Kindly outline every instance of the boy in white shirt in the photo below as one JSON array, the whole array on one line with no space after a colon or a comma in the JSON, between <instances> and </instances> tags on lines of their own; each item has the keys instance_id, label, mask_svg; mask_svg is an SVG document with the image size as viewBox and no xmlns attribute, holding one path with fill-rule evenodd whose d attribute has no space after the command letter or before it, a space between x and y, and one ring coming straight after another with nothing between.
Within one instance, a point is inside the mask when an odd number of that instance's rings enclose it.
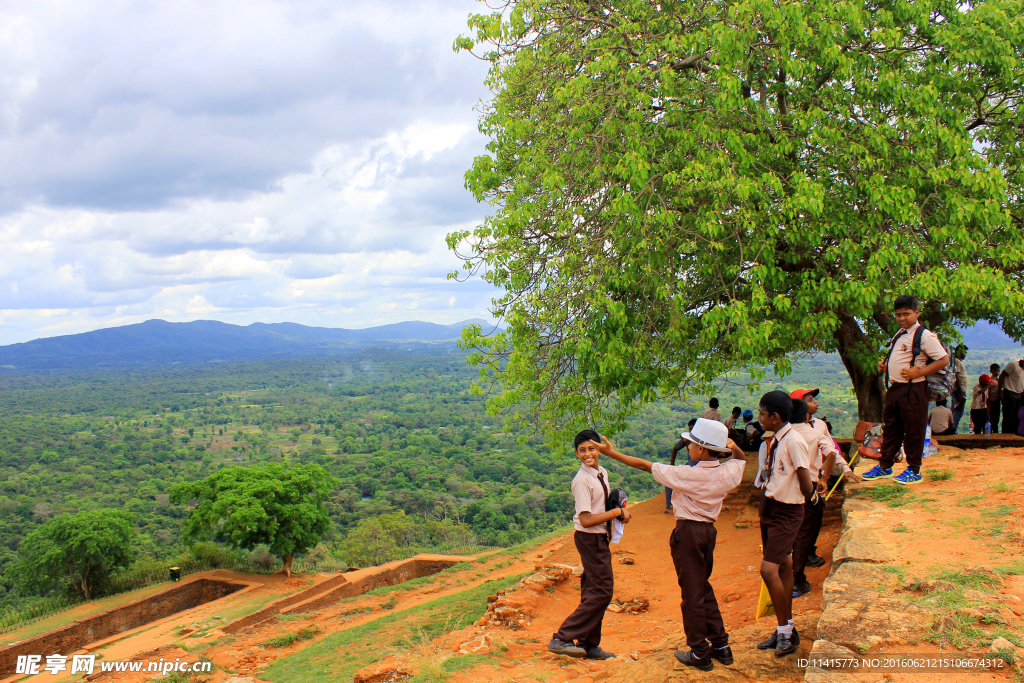
<instances>
[{"instance_id":1,"label":"boy in white shirt","mask_svg":"<svg viewBox=\"0 0 1024 683\"><path fill-rule=\"evenodd\" d=\"M713 670L713 659L729 666L734 660L715 594L709 580L712 571L717 534L714 524L720 513L725 495L741 483L745 464L745 454L734 441L728 438L728 430L723 423L702 418L697 420L690 433L682 433L682 438L688 441L688 450L693 466L674 466L651 462L618 453L607 439L599 448L601 453L637 469L650 472L656 481L672 489L676 526L670 540L670 549L682 596L681 611L689 651L676 651L675 656L683 664L704 671ZM718 461L719 454L731 452L733 457L723 462Z\"/></svg>"},{"instance_id":2,"label":"boy in white shirt","mask_svg":"<svg viewBox=\"0 0 1024 683\"><path fill-rule=\"evenodd\" d=\"M599 435L592 430L584 430L575 437L574 448L581 465L571 485L576 511L573 519L575 528L574 543L580 555L584 571L581 580L581 604L562 624L549 644L549 651L578 658L597 659L610 659L616 655L600 649L602 623L604 614L613 597L614 583L609 540L611 533L611 520L621 518L624 523L629 521L631 513L620 507L605 511L609 492L607 471L599 465Z\"/></svg>"},{"instance_id":3,"label":"boy in white shirt","mask_svg":"<svg viewBox=\"0 0 1024 683\"><path fill-rule=\"evenodd\" d=\"M772 391L762 397L759 408L759 419L766 432L775 432L766 447L766 458L758 479L763 485L759 512L763 551L763 559L760 572L771 597L778 621L776 631L765 641L757 645L758 649L774 649L777 657L793 653L799 643L799 636L793 625L792 616L793 568L792 551L803 520L805 504L815 490L810 471L810 446L789 424L794 402L782 391Z\"/></svg>"}]
</instances>

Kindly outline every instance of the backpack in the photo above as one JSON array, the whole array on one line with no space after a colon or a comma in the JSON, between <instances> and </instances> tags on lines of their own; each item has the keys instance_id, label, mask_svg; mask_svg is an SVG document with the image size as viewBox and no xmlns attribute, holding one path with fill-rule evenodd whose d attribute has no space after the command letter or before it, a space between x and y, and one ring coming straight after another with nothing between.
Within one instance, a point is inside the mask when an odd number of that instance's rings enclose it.
<instances>
[{"instance_id":1,"label":"backpack","mask_svg":"<svg viewBox=\"0 0 1024 683\"><path fill-rule=\"evenodd\" d=\"M939 342L949 359L949 363L945 367L930 375L925 377L929 392L929 400L935 401L952 396L956 383L955 365L953 361L953 354L945 343L939 340ZM909 366L914 367L916 359L922 352L921 347L923 333L927 328L920 324L914 335L912 343L912 357ZM891 342L889 351L885 360L887 366L892 351L899 336ZM889 377L887 372L886 377L886 384L888 385ZM929 361L937 360L925 355Z\"/></svg>"}]
</instances>

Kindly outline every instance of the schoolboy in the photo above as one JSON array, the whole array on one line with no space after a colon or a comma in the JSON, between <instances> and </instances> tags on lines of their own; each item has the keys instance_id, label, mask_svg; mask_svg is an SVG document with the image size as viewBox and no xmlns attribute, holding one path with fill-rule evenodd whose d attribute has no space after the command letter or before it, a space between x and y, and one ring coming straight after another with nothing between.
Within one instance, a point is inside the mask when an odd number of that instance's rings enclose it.
<instances>
[{"instance_id":1,"label":"schoolboy","mask_svg":"<svg viewBox=\"0 0 1024 683\"><path fill-rule=\"evenodd\" d=\"M923 481L920 472L928 415L929 392L926 377L949 365L950 359L933 331L925 329L922 334L920 352L915 359L913 353L913 341L919 327L920 311L915 297L901 294L894 302L894 316L901 329L891 340L887 357L878 363L878 372L886 374L892 384L886 393L883 411L883 438L879 463L863 475L864 480L872 480L893 476L892 469L901 446L905 453L908 466L904 472L893 479L900 484L915 484Z\"/></svg>"},{"instance_id":2,"label":"schoolboy","mask_svg":"<svg viewBox=\"0 0 1024 683\"><path fill-rule=\"evenodd\" d=\"M607 471L599 465L599 448L600 438L594 430L584 430L574 438L574 450L582 465L571 483L576 512L573 520L575 529L574 541L584 569L581 579L581 596L579 606L561 625L548 646L549 651L578 658L597 659L608 659L616 656L600 648L603 616L613 597L614 583L609 541L611 530L611 520L619 518L624 522L629 522L630 513L622 507L606 511L606 502L609 492Z\"/></svg>"},{"instance_id":3,"label":"schoolboy","mask_svg":"<svg viewBox=\"0 0 1024 683\"><path fill-rule=\"evenodd\" d=\"M792 394L804 393L799 391L789 394L794 403L790 419L792 427L810 446L810 463L809 470L816 490L811 499L805 502L803 519L794 543L793 554L793 568L794 584L792 597L800 597L812 589L806 577L805 568L821 527L825 505L825 495L828 479L835 464L841 458L830 435L825 432L814 429L808 421L810 417L808 402Z\"/></svg>"},{"instance_id":4,"label":"schoolboy","mask_svg":"<svg viewBox=\"0 0 1024 683\"><path fill-rule=\"evenodd\" d=\"M825 564L825 559L817 555L816 546L821 527L825 505L824 495L832 470L832 466L828 466L830 450L835 457L832 461L849 480L856 482L862 481L861 477L855 474L839 451L833 438L828 423L824 418L815 418L820 406L817 400L821 390L817 388L808 390L799 389L791 392L790 397L795 400L800 399L806 403L807 409L806 423L814 436L802 435L812 448L812 457L817 444L822 463L818 476L818 490L822 500L819 508L813 511L813 526L809 523L805 509L805 521L801 528L801 535L806 529L810 536L806 539L806 557L802 560L803 553L798 554L795 546L794 553L794 597L798 597L810 590L802 570L804 566L819 567ZM791 417L791 421L795 425L801 421ZM796 545L802 545L799 534ZM816 476L812 467L812 479Z\"/></svg>"},{"instance_id":5,"label":"schoolboy","mask_svg":"<svg viewBox=\"0 0 1024 683\"><path fill-rule=\"evenodd\" d=\"M718 410L720 404L718 398L711 398L709 401L709 408L704 411L703 412L700 417L706 419L717 421L721 421L721 416Z\"/></svg>"},{"instance_id":6,"label":"schoolboy","mask_svg":"<svg viewBox=\"0 0 1024 683\"><path fill-rule=\"evenodd\" d=\"M736 443L728 437L728 429L720 422L699 418L690 432L681 436L687 440L690 459L696 463L693 467L664 465L621 454L607 440L599 447L602 454L637 469L650 472L656 481L672 489L676 524L669 545L682 597L681 607L684 630L689 651L676 651L675 656L683 664L704 671L713 670L713 659L729 666L734 660L715 594L709 580L712 572L717 533L714 524L720 513L725 495L741 483L746 456ZM733 458L719 463L718 455L731 451Z\"/></svg>"},{"instance_id":7,"label":"schoolboy","mask_svg":"<svg viewBox=\"0 0 1024 683\"><path fill-rule=\"evenodd\" d=\"M954 423L955 415L953 411L948 408L948 402L946 398L941 398L936 401L936 407L928 413L928 422L933 436L942 435L951 435L956 433Z\"/></svg>"},{"instance_id":8,"label":"schoolboy","mask_svg":"<svg viewBox=\"0 0 1024 683\"><path fill-rule=\"evenodd\" d=\"M815 490L810 471L811 448L790 423L793 400L782 391L772 391L760 398L759 419L765 430L775 432L766 445L765 462L758 478L763 484L759 510L763 555L760 571L775 609L778 622L775 632L766 640L758 645L758 649L774 649L777 657L793 653L800 640L792 620L793 563L792 554L794 544L802 523L805 504Z\"/></svg>"},{"instance_id":9,"label":"schoolboy","mask_svg":"<svg viewBox=\"0 0 1024 683\"><path fill-rule=\"evenodd\" d=\"M731 412L730 416L726 417L723 421L730 433L730 437L735 439L733 433L737 421L740 417L742 413L742 408L735 405Z\"/></svg>"},{"instance_id":10,"label":"schoolboy","mask_svg":"<svg viewBox=\"0 0 1024 683\"><path fill-rule=\"evenodd\" d=\"M972 388L972 399L970 413L970 418L973 425L973 433L977 435L983 434L985 425L989 420L989 412L987 399L989 392L989 388L992 383L992 378L986 374L981 374L978 383Z\"/></svg>"},{"instance_id":11,"label":"schoolboy","mask_svg":"<svg viewBox=\"0 0 1024 683\"><path fill-rule=\"evenodd\" d=\"M992 382L989 386L989 392L987 399L989 409L991 428L991 433L998 433L1001 410L1001 406L1002 396L998 379L1001 368L997 362L990 365L990 375Z\"/></svg>"}]
</instances>

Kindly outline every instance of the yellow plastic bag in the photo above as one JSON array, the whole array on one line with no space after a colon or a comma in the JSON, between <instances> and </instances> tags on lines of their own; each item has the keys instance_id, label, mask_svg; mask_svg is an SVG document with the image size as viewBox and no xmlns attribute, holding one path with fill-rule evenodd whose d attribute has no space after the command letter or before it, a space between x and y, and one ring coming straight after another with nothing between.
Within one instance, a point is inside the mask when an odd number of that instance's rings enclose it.
<instances>
[{"instance_id":1,"label":"yellow plastic bag","mask_svg":"<svg viewBox=\"0 0 1024 683\"><path fill-rule=\"evenodd\" d=\"M775 609L773 605L767 588L763 578L760 583L760 591L757 606L755 619L757 620L770 615L775 614ZM763 544L760 547L763 554Z\"/></svg>"}]
</instances>

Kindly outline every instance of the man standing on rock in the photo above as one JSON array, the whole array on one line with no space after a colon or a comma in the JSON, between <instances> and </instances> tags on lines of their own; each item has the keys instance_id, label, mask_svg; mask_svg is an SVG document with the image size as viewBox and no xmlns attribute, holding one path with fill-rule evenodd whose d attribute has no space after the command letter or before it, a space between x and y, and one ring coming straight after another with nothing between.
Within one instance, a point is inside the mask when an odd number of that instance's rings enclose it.
<instances>
[{"instance_id":1,"label":"man standing on rock","mask_svg":"<svg viewBox=\"0 0 1024 683\"><path fill-rule=\"evenodd\" d=\"M682 664L707 672L713 669L713 659L730 666L734 660L715 594L709 580L712 572L717 534L714 524L720 513L725 495L741 483L745 462L745 454L734 441L728 438L728 428L721 422L701 418L696 421L689 433L683 433L693 466L674 466L651 462L619 453L606 438L598 448L602 454L639 470L650 472L657 482L671 489L676 526L670 539L670 549L682 596L681 607L685 634L690 651L676 651L675 656ZM731 452L733 458L719 463L719 455Z\"/></svg>"},{"instance_id":2,"label":"man standing on rock","mask_svg":"<svg viewBox=\"0 0 1024 683\"><path fill-rule=\"evenodd\" d=\"M581 597L579 606L562 624L549 643L548 651L573 657L604 660L616 656L600 648L603 617L613 597L614 581L610 548L611 520L619 518L624 522L629 522L630 513L620 506L606 511L609 492L607 471L598 464L600 436L594 430L584 430L575 437L574 448L581 465L571 484L576 513L573 519L575 528L574 541L584 569L581 579Z\"/></svg>"}]
</instances>

